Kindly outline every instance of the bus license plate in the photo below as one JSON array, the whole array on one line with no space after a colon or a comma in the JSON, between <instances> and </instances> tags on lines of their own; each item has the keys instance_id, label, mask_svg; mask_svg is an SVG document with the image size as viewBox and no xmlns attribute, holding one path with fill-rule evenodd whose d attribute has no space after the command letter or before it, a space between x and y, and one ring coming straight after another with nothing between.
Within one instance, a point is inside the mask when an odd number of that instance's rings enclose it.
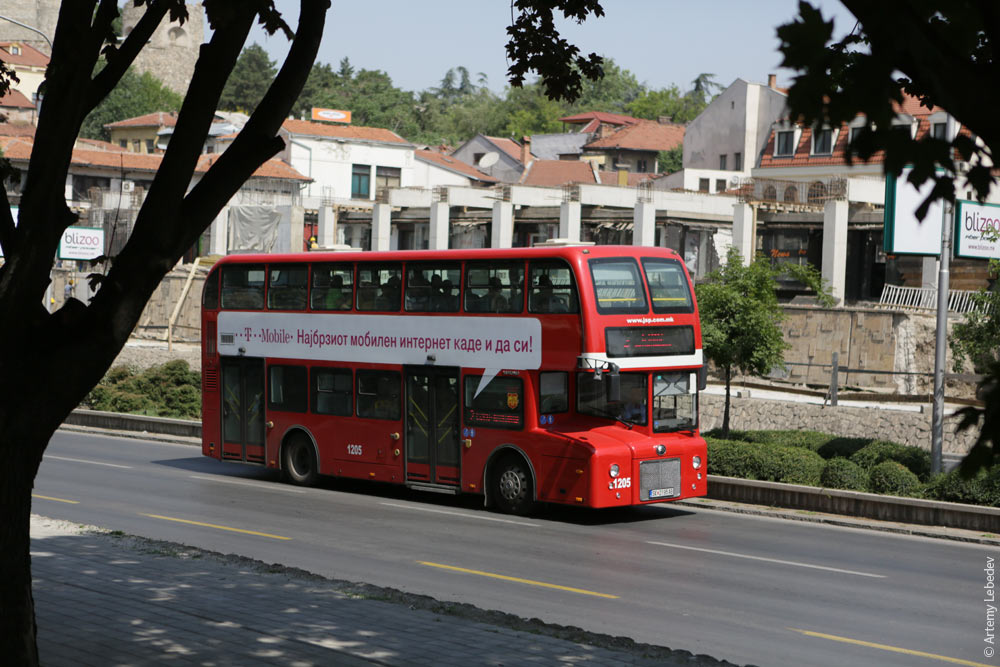
<instances>
[{"instance_id":1,"label":"bus license plate","mask_svg":"<svg viewBox=\"0 0 1000 667\"><path fill-rule=\"evenodd\" d=\"M651 489L649 492L649 499L657 498L672 497L675 495L674 488L665 488L663 489Z\"/></svg>"}]
</instances>

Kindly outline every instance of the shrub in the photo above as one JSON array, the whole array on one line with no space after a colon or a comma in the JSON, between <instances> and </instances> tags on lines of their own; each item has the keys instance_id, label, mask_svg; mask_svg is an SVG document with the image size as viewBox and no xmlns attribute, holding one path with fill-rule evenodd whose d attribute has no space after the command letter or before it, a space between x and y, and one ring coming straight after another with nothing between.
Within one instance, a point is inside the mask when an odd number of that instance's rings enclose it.
<instances>
[{"instance_id":1,"label":"shrub","mask_svg":"<svg viewBox=\"0 0 1000 667\"><path fill-rule=\"evenodd\" d=\"M855 452L850 459L868 471L884 461L895 461L903 465L921 480L925 481L929 478L931 464L929 453L918 447L901 445L897 443L885 441L874 441Z\"/></svg>"},{"instance_id":2,"label":"shrub","mask_svg":"<svg viewBox=\"0 0 1000 667\"><path fill-rule=\"evenodd\" d=\"M811 485L817 485L824 466L823 459L813 452L800 447L781 446L732 440L724 440L708 437L708 474L721 475L749 479Z\"/></svg>"},{"instance_id":3,"label":"shrub","mask_svg":"<svg viewBox=\"0 0 1000 667\"><path fill-rule=\"evenodd\" d=\"M864 491L867 487L868 477L863 469L855 463L843 457L838 457L827 461L820 478L820 485L826 488L857 490Z\"/></svg>"},{"instance_id":4,"label":"shrub","mask_svg":"<svg viewBox=\"0 0 1000 667\"><path fill-rule=\"evenodd\" d=\"M970 479L962 479L957 469L935 477L928 485L924 491L924 497L936 500L1000 507L1000 466L994 466L987 470L981 470L977 475Z\"/></svg>"},{"instance_id":5,"label":"shrub","mask_svg":"<svg viewBox=\"0 0 1000 667\"><path fill-rule=\"evenodd\" d=\"M83 404L98 410L187 418L196 418L200 416L201 391L199 374L190 370L186 361L174 360L160 366L153 367L140 372L125 366L113 367L84 400Z\"/></svg>"},{"instance_id":6,"label":"shrub","mask_svg":"<svg viewBox=\"0 0 1000 667\"><path fill-rule=\"evenodd\" d=\"M871 468L868 479L868 491L875 493L899 496L909 496L920 490L921 484L917 476L903 465L895 461L886 460Z\"/></svg>"},{"instance_id":7,"label":"shrub","mask_svg":"<svg viewBox=\"0 0 1000 667\"><path fill-rule=\"evenodd\" d=\"M867 438L835 437L818 448L817 451L824 459L832 459L840 457L848 458L874 440Z\"/></svg>"}]
</instances>

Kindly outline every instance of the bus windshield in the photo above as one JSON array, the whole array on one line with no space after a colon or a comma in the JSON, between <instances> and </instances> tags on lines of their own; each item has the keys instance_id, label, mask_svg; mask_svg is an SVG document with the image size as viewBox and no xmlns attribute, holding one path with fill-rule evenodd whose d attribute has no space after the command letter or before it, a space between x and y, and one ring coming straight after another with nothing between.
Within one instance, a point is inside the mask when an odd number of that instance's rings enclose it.
<instances>
[{"instance_id":1,"label":"bus windshield","mask_svg":"<svg viewBox=\"0 0 1000 667\"><path fill-rule=\"evenodd\" d=\"M687 280L680 262L675 260L654 258L642 258L642 265L649 288L654 313L693 313L692 299Z\"/></svg>"},{"instance_id":2,"label":"bus windshield","mask_svg":"<svg viewBox=\"0 0 1000 667\"><path fill-rule=\"evenodd\" d=\"M680 372L653 372L653 432L665 432L683 430L694 430L697 425L695 394L689 393L692 373L688 371Z\"/></svg>"},{"instance_id":3,"label":"bus windshield","mask_svg":"<svg viewBox=\"0 0 1000 667\"><path fill-rule=\"evenodd\" d=\"M602 379L596 379L593 373L581 372L578 376L577 383L578 391L577 396L578 400L577 409L580 413L619 420L632 424L646 425L648 410L646 385L647 375L637 373L621 373L620 378L620 400L609 400L606 389L608 382Z\"/></svg>"},{"instance_id":4,"label":"bus windshield","mask_svg":"<svg viewBox=\"0 0 1000 667\"><path fill-rule=\"evenodd\" d=\"M603 314L614 313L648 313L643 284L635 260L628 258L608 258L590 260L590 268L598 312Z\"/></svg>"}]
</instances>

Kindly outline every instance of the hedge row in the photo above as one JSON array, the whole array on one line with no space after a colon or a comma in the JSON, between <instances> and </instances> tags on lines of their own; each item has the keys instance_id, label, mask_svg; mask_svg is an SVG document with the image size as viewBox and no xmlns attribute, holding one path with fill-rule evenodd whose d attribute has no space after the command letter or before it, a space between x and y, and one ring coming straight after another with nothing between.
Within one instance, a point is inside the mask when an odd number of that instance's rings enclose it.
<instances>
[{"instance_id":1,"label":"hedge row","mask_svg":"<svg viewBox=\"0 0 1000 667\"><path fill-rule=\"evenodd\" d=\"M747 479L784 482L903 496L916 496L939 500L1000 507L1000 467L982 472L973 479L963 480L956 470L930 480L930 454L918 447L873 439L840 437L812 431L730 431L730 439L721 439L719 429L704 434L708 445L708 473Z\"/></svg>"},{"instance_id":2,"label":"hedge row","mask_svg":"<svg viewBox=\"0 0 1000 667\"><path fill-rule=\"evenodd\" d=\"M201 392L200 375L190 369L186 361L176 360L141 371L127 366L113 367L81 403L91 409L156 416L198 419L201 414Z\"/></svg>"}]
</instances>

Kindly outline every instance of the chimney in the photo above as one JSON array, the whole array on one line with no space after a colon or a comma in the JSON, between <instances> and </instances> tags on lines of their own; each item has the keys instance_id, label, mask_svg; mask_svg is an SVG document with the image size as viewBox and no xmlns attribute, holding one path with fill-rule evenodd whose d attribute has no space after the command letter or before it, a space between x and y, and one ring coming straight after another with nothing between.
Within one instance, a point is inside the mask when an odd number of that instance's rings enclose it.
<instances>
[{"instance_id":1,"label":"chimney","mask_svg":"<svg viewBox=\"0 0 1000 667\"><path fill-rule=\"evenodd\" d=\"M777 88L776 78L776 74L768 74L768 87L771 89L776 90Z\"/></svg>"},{"instance_id":2,"label":"chimney","mask_svg":"<svg viewBox=\"0 0 1000 667\"><path fill-rule=\"evenodd\" d=\"M522 151L521 160L523 164L527 165L531 159L531 140L530 136L522 136Z\"/></svg>"},{"instance_id":3,"label":"chimney","mask_svg":"<svg viewBox=\"0 0 1000 667\"><path fill-rule=\"evenodd\" d=\"M673 123L673 119L672 116L659 116L657 120L659 124L664 125L668 125Z\"/></svg>"}]
</instances>

